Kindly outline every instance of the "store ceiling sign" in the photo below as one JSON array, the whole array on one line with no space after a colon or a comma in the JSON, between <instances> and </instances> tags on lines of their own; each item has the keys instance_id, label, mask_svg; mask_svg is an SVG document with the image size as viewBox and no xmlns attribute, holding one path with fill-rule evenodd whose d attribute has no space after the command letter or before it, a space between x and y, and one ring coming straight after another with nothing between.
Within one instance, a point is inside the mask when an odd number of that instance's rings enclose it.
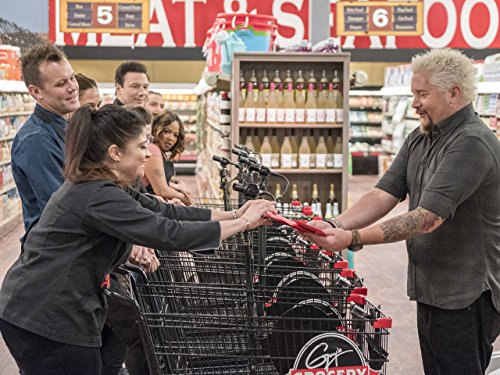
<instances>
[{"instance_id":1,"label":"store ceiling sign","mask_svg":"<svg viewBox=\"0 0 500 375\"><path fill-rule=\"evenodd\" d=\"M148 0L79 0L75 1L61 0L49 0L49 38L58 45L65 46L134 47L202 47L208 31L219 13L252 13L271 15L278 19L278 33L277 38L279 45L285 46L297 43L308 38L310 0ZM147 22L142 18L142 27L149 26L149 31L127 31L120 27L120 17L118 4L129 3L142 4L142 11L148 13ZM74 14L75 4L81 4L83 8L78 10L78 15ZM111 27L110 20L112 16L116 23Z\"/></svg>"},{"instance_id":2,"label":"store ceiling sign","mask_svg":"<svg viewBox=\"0 0 500 375\"><path fill-rule=\"evenodd\" d=\"M337 4L337 35L357 35L361 36L372 35L421 35L423 31L423 4L420 2L387 2L383 1L373 2L365 2L342 1Z\"/></svg>"},{"instance_id":3,"label":"store ceiling sign","mask_svg":"<svg viewBox=\"0 0 500 375\"><path fill-rule=\"evenodd\" d=\"M78 32L82 33L95 32L102 32L123 33L127 34L134 33L142 33L149 32L149 2L140 0L80 0L76 1L60 0L59 20L60 30L64 32Z\"/></svg>"},{"instance_id":4,"label":"store ceiling sign","mask_svg":"<svg viewBox=\"0 0 500 375\"><path fill-rule=\"evenodd\" d=\"M341 46L345 49L363 48L368 49L396 49L400 48L423 49L449 47L465 49L491 49L500 48L500 24L499 20L500 0L423 0L423 33L419 36L405 36L392 32L385 34L374 35L370 31L370 36L350 35L337 34L337 25L333 22L337 13L342 9L342 2L331 0L331 36L341 36ZM370 1L363 4L368 5L375 2Z\"/></svg>"}]
</instances>

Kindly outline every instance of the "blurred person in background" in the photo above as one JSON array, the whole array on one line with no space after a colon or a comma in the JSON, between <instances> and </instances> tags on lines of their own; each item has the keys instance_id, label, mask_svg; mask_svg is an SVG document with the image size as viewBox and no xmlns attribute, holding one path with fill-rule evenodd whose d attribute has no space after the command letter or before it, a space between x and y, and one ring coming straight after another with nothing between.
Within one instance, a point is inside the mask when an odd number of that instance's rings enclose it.
<instances>
[{"instance_id":1,"label":"blurred person in background","mask_svg":"<svg viewBox=\"0 0 500 375\"><path fill-rule=\"evenodd\" d=\"M80 106L88 105L95 110L99 108L102 102L101 96L100 96L96 81L93 79L78 72L75 76L79 86L79 96Z\"/></svg>"},{"instance_id":2,"label":"blurred person in background","mask_svg":"<svg viewBox=\"0 0 500 375\"><path fill-rule=\"evenodd\" d=\"M146 161L145 172L142 182L148 192L162 197L167 200L176 199L180 199L182 203L189 205L193 204L191 195L190 195L184 182L175 177L175 169L173 161L181 155L184 150L184 143L185 133L183 125L178 115L172 112L166 110L154 117L152 127L152 142L147 146L152 156Z\"/></svg>"},{"instance_id":3,"label":"blurred person in background","mask_svg":"<svg viewBox=\"0 0 500 375\"><path fill-rule=\"evenodd\" d=\"M163 95L157 92L149 90L149 94L148 99L146 105L146 109L147 109L151 112L154 117L163 111L165 106L164 102Z\"/></svg>"},{"instance_id":4,"label":"blurred person in background","mask_svg":"<svg viewBox=\"0 0 500 375\"><path fill-rule=\"evenodd\" d=\"M118 66L115 72L115 93L116 97L114 103L118 105L134 105L145 106L147 102L149 93L149 77L147 73L147 67L142 63L135 61L125 61Z\"/></svg>"}]
</instances>

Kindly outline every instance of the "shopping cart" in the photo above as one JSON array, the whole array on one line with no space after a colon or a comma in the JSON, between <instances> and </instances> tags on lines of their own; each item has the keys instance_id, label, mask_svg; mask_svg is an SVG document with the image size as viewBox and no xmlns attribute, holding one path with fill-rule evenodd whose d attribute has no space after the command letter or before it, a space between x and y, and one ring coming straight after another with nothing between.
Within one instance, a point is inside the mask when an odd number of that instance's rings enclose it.
<instances>
[{"instance_id":1,"label":"shopping cart","mask_svg":"<svg viewBox=\"0 0 500 375\"><path fill-rule=\"evenodd\" d=\"M147 280L143 277L136 279L129 277L132 295L135 299L148 351L148 356L152 374L263 374L270 375L293 374L326 374L325 368L361 369L384 373L388 355L387 339L390 320L376 307L366 300L366 289L353 273L345 273L347 265L340 257L324 254L307 242L292 236L281 227L270 227L236 235L226 240L210 255L185 252L160 252L161 269Z\"/></svg>"}]
</instances>

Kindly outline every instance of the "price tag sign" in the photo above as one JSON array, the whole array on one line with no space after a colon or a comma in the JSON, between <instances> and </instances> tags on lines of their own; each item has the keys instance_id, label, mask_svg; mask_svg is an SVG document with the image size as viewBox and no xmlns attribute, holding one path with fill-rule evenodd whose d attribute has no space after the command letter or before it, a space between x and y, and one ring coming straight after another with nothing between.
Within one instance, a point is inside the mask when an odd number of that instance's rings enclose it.
<instances>
[{"instance_id":1,"label":"price tag sign","mask_svg":"<svg viewBox=\"0 0 500 375\"><path fill-rule=\"evenodd\" d=\"M60 27L62 32L78 32L83 33L102 32L130 34L133 33L149 33L149 1L139 0L60 0Z\"/></svg>"},{"instance_id":2,"label":"price tag sign","mask_svg":"<svg viewBox=\"0 0 500 375\"><path fill-rule=\"evenodd\" d=\"M336 15L337 35L357 35L361 36L376 35L423 35L423 3L419 1L393 2L372 1L368 2L356 1L338 1L336 9Z\"/></svg>"}]
</instances>

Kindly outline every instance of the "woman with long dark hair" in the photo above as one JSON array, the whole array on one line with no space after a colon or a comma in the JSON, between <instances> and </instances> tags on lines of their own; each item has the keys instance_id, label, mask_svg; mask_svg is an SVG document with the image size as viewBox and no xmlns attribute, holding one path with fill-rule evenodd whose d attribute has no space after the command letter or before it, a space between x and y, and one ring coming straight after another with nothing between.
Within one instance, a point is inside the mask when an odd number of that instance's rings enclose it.
<instances>
[{"instance_id":1,"label":"woman with long dark hair","mask_svg":"<svg viewBox=\"0 0 500 375\"><path fill-rule=\"evenodd\" d=\"M108 104L95 112L86 105L75 112L67 128L66 145L65 182L51 197L38 223L28 232L20 257L7 272L0 293L0 329L5 342L23 375L100 374L100 356L101 332L106 316L107 304L101 285L106 275L127 259L130 251L127 242L161 250L208 249L217 247L221 240L241 231L259 226L265 222L261 217L265 212L274 211L273 203L262 200L249 202L235 212L221 212L166 204L126 187L143 174L145 163L149 155L144 121L135 113L123 107Z\"/></svg>"}]
</instances>

